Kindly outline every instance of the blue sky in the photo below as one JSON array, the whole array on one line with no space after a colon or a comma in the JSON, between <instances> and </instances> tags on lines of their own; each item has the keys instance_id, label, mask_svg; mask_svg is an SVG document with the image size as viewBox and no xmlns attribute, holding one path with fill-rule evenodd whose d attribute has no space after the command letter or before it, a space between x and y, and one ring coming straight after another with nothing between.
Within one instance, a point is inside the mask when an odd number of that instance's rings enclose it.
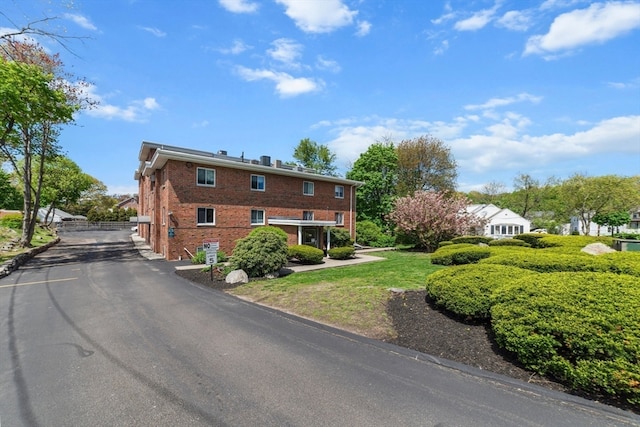
<instances>
[{"instance_id":1,"label":"blue sky","mask_svg":"<svg viewBox=\"0 0 640 427\"><path fill-rule=\"evenodd\" d=\"M90 81L89 95L100 102L98 108L78 114L75 126L66 127L59 139L67 154L86 172L107 184L110 193L136 193L137 184L133 177L142 140L254 158L269 154L272 159L291 160L295 146L305 137L329 146L337 155L337 165L343 174L370 144L390 138L393 142L429 134L447 143L458 165L458 190L478 190L491 181L511 187L515 176L523 172L543 181L550 177L565 178L575 173L633 175L640 174L640 1L522 0L430 1L366 0L81 0L66 8L67 1L3 0L0 32L13 28L7 17L18 25L50 15L60 18L43 24L50 30L87 38L67 42L73 54L49 40L40 40L50 52L59 52L69 71Z\"/></svg>"}]
</instances>

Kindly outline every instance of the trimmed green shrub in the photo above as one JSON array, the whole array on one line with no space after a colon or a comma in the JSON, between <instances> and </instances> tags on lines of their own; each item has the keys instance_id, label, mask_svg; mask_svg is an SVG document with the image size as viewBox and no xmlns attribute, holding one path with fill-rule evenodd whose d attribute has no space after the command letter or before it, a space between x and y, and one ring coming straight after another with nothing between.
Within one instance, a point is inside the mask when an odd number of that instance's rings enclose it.
<instances>
[{"instance_id":1,"label":"trimmed green shrub","mask_svg":"<svg viewBox=\"0 0 640 427\"><path fill-rule=\"evenodd\" d=\"M475 263L482 259L490 256L491 254L489 247L482 247L471 244L454 244L438 248L431 256L431 260L432 264L447 265L458 265Z\"/></svg>"},{"instance_id":2,"label":"trimmed green shrub","mask_svg":"<svg viewBox=\"0 0 640 427\"><path fill-rule=\"evenodd\" d=\"M481 264L479 265L462 265L436 271L427 277L426 291L428 296L432 298L436 304L459 316L483 319L490 318L491 296L494 289L515 281L521 278L538 274L530 271L514 267L499 265Z\"/></svg>"},{"instance_id":3,"label":"trimmed green shrub","mask_svg":"<svg viewBox=\"0 0 640 427\"><path fill-rule=\"evenodd\" d=\"M12 213L4 216L0 219L0 225L6 227L16 230L18 230L22 228L23 215L20 213Z\"/></svg>"},{"instance_id":4,"label":"trimmed green shrub","mask_svg":"<svg viewBox=\"0 0 640 427\"><path fill-rule=\"evenodd\" d=\"M609 263L609 271L614 273L634 275L635 276L640 276L640 252L630 252L626 251L624 252L615 252L599 255L597 255L598 258Z\"/></svg>"},{"instance_id":5,"label":"trimmed green shrub","mask_svg":"<svg viewBox=\"0 0 640 427\"><path fill-rule=\"evenodd\" d=\"M544 237L548 236L548 234L538 233L525 233L514 236L514 239L518 239L530 244L532 248L541 248L546 247L541 240Z\"/></svg>"},{"instance_id":6,"label":"trimmed green shrub","mask_svg":"<svg viewBox=\"0 0 640 427\"><path fill-rule=\"evenodd\" d=\"M343 228L333 227L329 227L330 240L330 244L332 247L336 247L353 246L354 243L350 236L349 231Z\"/></svg>"},{"instance_id":7,"label":"trimmed green shrub","mask_svg":"<svg viewBox=\"0 0 640 427\"><path fill-rule=\"evenodd\" d=\"M355 254L355 249L351 245L346 247L341 247L331 248L328 252L329 257L333 259L343 260L352 258Z\"/></svg>"},{"instance_id":8,"label":"trimmed green shrub","mask_svg":"<svg viewBox=\"0 0 640 427\"><path fill-rule=\"evenodd\" d=\"M375 223L369 220L365 220L356 222L356 242L361 245L376 247L393 247L396 243L396 238L383 232L381 228Z\"/></svg>"},{"instance_id":9,"label":"trimmed green shrub","mask_svg":"<svg viewBox=\"0 0 640 427\"><path fill-rule=\"evenodd\" d=\"M466 243L474 244L478 244L482 243L487 244L493 240L495 240L494 239L490 237L482 236L468 235L470 236L462 236L456 237L450 240L455 244Z\"/></svg>"},{"instance_id":10,"label":"trimmed green shrub","mask_svg":"<svg viewBox=\"0 0 640 427\"><path fill-rule=\"evenodd\" d=\"M287 243L288 237L286 232L282 229L278 227L274 226L262 226L252 229L248 236L254 236L258 235L262 233L274 233L283 239Z\"/></svg>"},{"instance_id":11,"label":"trimmed green shrub","mask_svg":"<svg viewBox=\"0 0 640 427\"><path fill-rule=\"evenodd\" d=\"M513 266L543 273L558 272L601 272L624 273L628 274L639 275L640 267L636 266L633 257L616 257L616 253L595 256L583 253L575 254L567 254L548 252L544 251L516 252L505 253L501 255L494 255L479 262L483 264L497 264Z\"/></svg>"},{"instance_id":12,"label":"trimmed green shrub","mask_svg":"<svg viewBox=\"0 0 640 427\"><path fill-rule=\"evenodd\" d=\"M319 264L323 262L324 252L320 249L311 246L305 245L293 245L288 247L288 259L294 259L303 264Z\"/></svg>"},{"instance_id":13,"label":"trimmed green shrub","mask_svg":"<svg viewBox=\"0 0 640 427\"><path fill-rule=\"evenodd\" d=\"M508 239L503 239L493 240L489 242L489 246L515 246L530 247L532 246L528 243L522 240L516 239L510 239L506 238Z\"/></svg>"},{"instance_id":14,"label":"trimmed green shrub","mask_svg":"<svg viewBox=\"0 0 640 427\"><path fill-rule=\"evenodd\" d=\"M191 259L191 263L196 265L201 264L205 264L206 262L206 251L202 250L196 253ZM226 262L228 259L227 255L222 251L217 251L217 260L219 263Z\"/></svg>"},{"instance_id":15,"label":"trimmed green shrub","mask_svg":"<svg viewBox=\"0 0 640 427\"><path fill-rule=\"evenodd\" d=\"M614 234L615 239L616 238L634 240L640 240L640 233L635 233L627 232L625 233L618 233Z\"/></svg>"},{"instance_id":16,"label":"trimmed green shrub","mask_svg":"<svg viewBox=\"0 0 640 427\"><path fill-rule=\"evenodd\" d=\"M440 242L439 242L438 246L440 247L452 245L455 244L451 241L442 241Z\"/></svg>"},{"instance_id":17,"label":"trimmed green shrub","mask_svg":"<svg viewBox=\"0 0 640 427\"><path fill-rule=\"evenodd\" d=\"M526 277L495 290L492 298L491 317L497 343L508 351L513 352L526 367L541 374L550 375L578 390L622 399L640 408L640 289L637 277L607 273L550 273Z\"/></svg>"},{"instance_id":18,"label":"trimmed green shrub","mask_svg":"<svg viewBox=\"0 0 640 427\"><path fill-rule=\"evenodd\" d=\"M569 248L573 249L577 252L589 244L598 242L603 243L609 246L613 246L613 238L606 236L574 236L544 235L539 241L543 248L551 248L556 247Z\"/></svg>"},{"instance_id":19,"label":"trimmed green shrub","mask_svg":"<svg viewBox=\"0 0 640 427\"><path fill-rule=\"evenodd\" d=\"M285 236L283 238L284 231L275 227L261 227L253 230L247 237L237 240L231 261L232 269L241 269L245 271L249 277L262 277L278 271L287 264L288 249Z\"/></svg>"}]
</instances>

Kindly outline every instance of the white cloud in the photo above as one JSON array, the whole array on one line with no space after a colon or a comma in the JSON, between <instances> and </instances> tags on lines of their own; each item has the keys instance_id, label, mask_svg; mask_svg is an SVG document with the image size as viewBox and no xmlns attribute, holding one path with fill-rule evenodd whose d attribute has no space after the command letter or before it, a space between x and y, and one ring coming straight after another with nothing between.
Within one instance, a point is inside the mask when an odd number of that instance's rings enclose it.
<instances>
[{"instance_id":1,"label":"white cloud","mask_svg":"<svg viewBox=\"0 0 640 427\"><path fill-rule=\"evenodd\" d=\"M637 77L627 82L607 82L607 86L617 89L623 90L640 88L640 77Z\"/></svg>"},{"instance_id":2,"label":"white cloud","mask_svg":"<svg viewBox=\"0 0 640 427\"><path fill-rule=\"evenodd\" d=\"M510 30L517 31L524 31L528 30L531 24L531 17L528 12L522 11L507 11L502 17L498 19L496 23L498 26L506 28Z\"/></svg>"},{"instance_id":3,"label":"white cloud","mask_svg":"<svg viewBox=\"0 0 640 427\"><path fill-rule=\"evenodd\" d=\"M144 122L149 112L161 108L155 98L149 97L139 100L135 100L131 102L126 106L117 106L106 102L105 98L97 93L97 89L95 85L88 85L79 88L84 92L86 97L97 103L96 106L87 110L87 114L94 117L110 120L122 120L130 122Z\"/></svg>"},{"instance_id":4,"label":"white cloud","mask_svg":"<svg viewBox=\"0 0 640 427\"><path fill-rule=\"evenodd\" d=\"M487 9L475 13L470 17L459 21L454 24L454 29L461 31L475 31L484 28L492 19L495 13L495 11L491 9Z\"/></svg>"},{"instance_id":5,"label":"white cloud","mask_svg":"<svg viewBox=\"0 0 640 427\"><path fill-rule=\"evenodd\" d=\"M458 14L452 10L452 8L449 2L447 2L444 7L445 13L438 18L430 20L433 24L438 25L456 18Z\"/></svg>"},{"instance_id":6,"label":"white cloud","mask_svg":"<svg viewBox=\"0 0 640 427\"><path fill-rule=\"evenodd\" d=\"M434 49L433 53L436 55L440 55L445 53L444 52L448 50L449 46L449 42L448 40L444 40Z\"/></svg>"},{"instance_id":7,"label":"white cloud","mask_svg":"<svg viewBox=\"0 0 640 427\"><path fill-rule=\"evenodd\" d=\"M162 38L160 37L165 37L167 34L161 30L153 27L141 27L139 28L157 37Z\"/></svg>"},{"instance_id":8,"label":"white cloud","mask_svg":"<svg viewBox=\"0 0 640 427\"><path fill-rule=\"evenodd\" d=\"M252 13L257 11L260 4L246 0L219 0L219 4L225 9L230 12L235 13Z\"/></svg>"},{"instance_id":9,"label":"white cloud","mask_svg":"<svg viewBox=\"0 0 640 427\"><path fill-rule=\"evenodd\" d=\"M300 66L296 61L300 58L303 46L293 40L285 38L281 38L272 42L273 49L268 49L267 54L273 59L291 67L297 68Z\"/></svg>"},{"instance_id":10,"label":"white cloud","mask_svg":"<svg viewBox=\"0 0 640 427\"><path fill-rule=\"evenodd\" d=\"M512 97L500 98L493 98L489 100L483 104L472 104L464 106L465 109L470 111L479 110L492 110L498 107L501 107L513 104L514 103L523 102L527 101L533 103L539 103L542 99L542 97L536 96L526 93L521 93L516 96Z\"/></svg>"},{"instance_id":11,"label":"white cloud","mask_svg":"<svg viewBox=\"0 0 640 427\"><path fill-rule=\"evenodd\" d=\"M293 97L306 93L316 92L320 90L325 86L322 80L306 78L294 77L287 73L270 70L260 69L252 69L240 66L235 69L240 77L247 81L269 80L276 84L276 91L282 98Z\"/></svg>"},{"instance_id":12,"label":"white cloud","mask_svg":"<svg viewBox=\"0 0 640 427\"><path fill-rule=\"evenodd\" d=\"M356 33L357 36L361 37L366 36L370 32L372 25L372 24L367 21L359 21L357 25L358 29Z\"/></svg>"},{"instance_id":13,"label":"white cloud","mask_svg":"<svg viewBox=\"0 0 640 427\"><path fill-rule=\"evenodd\" d=\"M554 54L566 52L588 44L602 43L620 36L640 27L640 3L620 2L610 2L606 3L595 3L584 9L576 10L557 16L551 25L547 34L531 36L528 40L523 55L538 54L550 57Z\"/></svg>"},{"instance_id":14,"label":"white cloud","mask_svg":"<svg viewBox=\"0 0 640 427\"><path fill-rule=\"evenodd\" d=\"M64 15L64 17L72 21L81 27L88 30L97 31L98 29L89 19L81 15L77 14L72 14L68 13Z\"/></svg>"},{"instance_id":15,"label":"white cloud","mask_svg":"<svg viewBox=\"0 0 640 427\"><path fill-rule=\"evenodd\" d=\"M231 47L227 48L218 49L219 52L225 54L237 55L244 52L245 51L251 49L252 47L244 43L242 40L237 39L232 42Z\"/></svg>"},{"instance_id":16,"label":"white cloud","mask_svg":"<svg viewBox=\"0 0 640 427\"><path fill-rule=\"evenodd\" d=\"M342 27L352 25L354 18L358 12L351 10L339 0L306 1L292 0L277 0L275 1L285 7L285 14L295 22L296 26L305 32L314 33L328 33Z\"/></svg>"},{"instance_id":17,"label":"white cloud","mask_svg":"<svg viewBox=\"0 0 640 427\"><path fill-rule=\"evenodd\" d=\"M340 67L339 63L333 60L327 59L319 55L316 59L316 68L323 70L326 70L335 73L337 73L341 71L341 67Z\"/></svg>"}]
</instances>

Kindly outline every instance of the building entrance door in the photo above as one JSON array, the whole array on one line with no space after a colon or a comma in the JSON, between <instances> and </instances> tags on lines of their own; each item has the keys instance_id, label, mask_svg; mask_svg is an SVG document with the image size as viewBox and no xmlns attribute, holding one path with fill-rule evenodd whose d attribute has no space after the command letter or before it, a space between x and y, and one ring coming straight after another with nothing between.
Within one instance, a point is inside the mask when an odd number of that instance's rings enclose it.
<instances>
[{"instance_id":1,"label":"building entrance door","mask_svg":"<svg viewBox=\"0 0 640 427\"><path fill-rule=\"evenodd\" d=\"M318 234L318 227L304 227L302 230L302 244L312 246L318 248L319 243Z\"/></svg>"}]
</instances>

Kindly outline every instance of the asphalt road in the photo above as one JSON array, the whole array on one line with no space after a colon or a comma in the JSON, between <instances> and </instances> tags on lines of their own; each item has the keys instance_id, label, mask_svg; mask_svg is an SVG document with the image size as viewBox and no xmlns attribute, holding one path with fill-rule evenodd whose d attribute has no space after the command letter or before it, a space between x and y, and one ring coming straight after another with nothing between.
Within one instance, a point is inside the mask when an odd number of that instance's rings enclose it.
<instances>
[{"instance_id":1,"label":"asphalt road","mask_svg":"<svg viewBox=\"0 0 640 427\"><path fill-rule=\"evenodd\" d=\"M170 262L145 260L134 249L127 232L79 232L64 234L62 242L0 281L0 427L27 426L187 426L206 425L263 426L618 426L640 425L640 418L631 413L447 362L419 353L353 335L249 303L178 278Z\"/></svg>"}]
</instances>

